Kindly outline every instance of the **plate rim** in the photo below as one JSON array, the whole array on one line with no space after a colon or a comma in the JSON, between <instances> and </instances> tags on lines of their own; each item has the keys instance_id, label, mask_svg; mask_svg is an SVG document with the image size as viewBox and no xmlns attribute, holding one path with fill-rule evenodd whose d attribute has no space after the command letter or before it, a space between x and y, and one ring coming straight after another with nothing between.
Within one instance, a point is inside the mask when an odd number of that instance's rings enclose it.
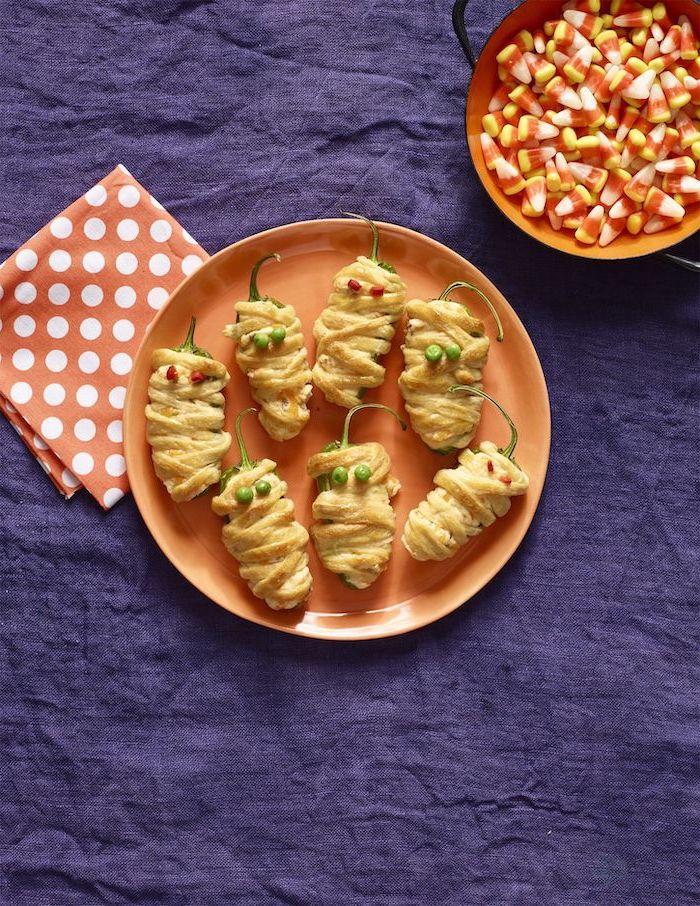
<instances>
[{"instance_id":1,"label":"plate rim","mask_svg":"<svg viewBox=\"0 0 700 906\"><path fill-rule=\"evenodd\" d=\"M332 634L324 627L319 628L311 624L303 630L292 625L272 623L262 612L260 618L239 614L214 597L180 567L180 557L169 553L151 519L137 483L132 482L131 475L136 473L137 451L131 441L130 420L127 415L133 405L132 400L136 393L133 366L128 382L123 411L124 439L124 451L131 492L140 515L152 538L165 557L187 582L208 599L234 617L270 630L312 640L320 640L332 642L369 641L398 636L421 630L456 611L483 590L513 557L528 533L537 512L548 476L551 454L552 415L550 398L543 367L537 350L516 309L503 297L522 330L539 370L537 375L546 403L546 452L542 482L534 500L529 490L527 495L533 503L532 512L524 528L507 547L492 567L479 576L470 594L463 600L451 601L433 610L417 623L408 626L402 625L386 627L382 624L350 630L348 634ZM155 327L178 294L216 259L232 252L239 247L294 228L313 227L329 224L362 228L363 224L343 218L318 218L290 222L266 229L242 238L222 248L178 284L148 326L134 356L134 365L139 359ZM415 237L455 256L474 270L502 296L501 292L483 272L460 253L424 233L392 222L373 219L379 229L385 228Z\"/></svg>"}]
</instances>

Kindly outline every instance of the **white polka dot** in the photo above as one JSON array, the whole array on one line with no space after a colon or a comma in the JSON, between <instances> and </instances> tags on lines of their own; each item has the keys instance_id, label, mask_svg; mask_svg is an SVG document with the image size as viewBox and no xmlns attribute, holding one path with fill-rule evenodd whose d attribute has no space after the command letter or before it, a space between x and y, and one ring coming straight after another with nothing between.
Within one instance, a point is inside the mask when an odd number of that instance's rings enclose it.
<instances>
[{"instance_id":1,"label":"white polka dot","mask_svg":"<svg viewBox=\"0 0 700 906\"><path fill-rule=\"evenodd\" d=\"M26 272L34 269L38 262L38 256L32 249L21 249L16 256L16 264L19 269Z\"/></svg>"},{"instance_id":2,"label":"white polka dot","mask_svg":"<svg viewBox=\"0 0 700 906\"><path fill-rule=\"evenodd\" d=\"M100 252L94 251L90 251L83 256L83 268L89 273L98 273L104 268L105 264L104 256Z\"/></svg>"},{"instance_id":3,"label":"white polka dot","mask_svg":"<svg viewBox=\"0 0 700 906\"><path fill-rule=\"evenodd\" d=\"M62 283L57 283L50 286L48 292L48 297L51 303L55 305L62 305L66 304L70 297L70 291L67 285Z\"/></svg>"},{"instance_id":4,"label":"white polka dot","mask_svg":"<svg viewBox=\"0 0 700 906\"><path fill-rule=\"evenodd\" d=\"M125 399L126 391L125 387L118 386L111 389L108 396L108 398L112 407L118 410L123 409Z\"/></svg>"},{"instance_id":5,"label":"white polka dot","mask_svg":"<svg viewBox=\"0 0 700 906\"><path fill-rule=\"evenodd\" d=\"M126 319L122 319L115 322L112 331L116 340L123 342L127 342L132 339L135 333L135 329L132 323Z\"/></svg>"},{"instance_id":6,"label":"white polka dot","mask_svg":"<svg viewBox=\"0 0 700 906\"><path fill-rule=\"evenodd\" d=\"M109 440L115 443L121 443L123 439L123 425L121 420L115 420L110 422L107 428L107 433Z\"/></svg>"},{"instance_id":7,"label":"white polka dot","mask_svg":"<svg viewBox=\"0 0 700 906\"><path fill-rule=\"evenodd\" d=\"M14 383L10 390L10 396L13 401L18 404L23 404L28 402L32 397L33 392L31 386L27 383L23 381Z\"/></svg>"},{"instance_id":8,"label":"white polka dot","mask_svg":"<svg viewBox=\"0 0 700 906\"><path fill-rule=\"evenodd\" d=\"M165 242L170 239L172 232L172 226L167 220L159 219L154 221L150 228L150 234L153 240L157 242Z\"/></svg>"},{"instance_id":9,"label":"white polka dot","mask_svg":"<svg viewBox=\"0 0 700 906\"><path fill-rule=\"evenodd\" d=\"M49 440L54 440L61 436L63 432L63 423L58 417L48 417L41 422L41 433Z\"/></svg>"},{"instance_id":10,"label":"white polka dot","mask_svg":"<svg viewBox=\"0 0 700 906\"><path fill-rule=\"evenodd\" d=\"M64 402L66 394L64 387L57 383L51 383L46 386L43 395L44 401L49 405L56 406L60 405Z\"/></svg>"},{"instance_id":11,"label":"white polka dot","mask_svg":"<svg viewBox=\"0 0 700 906\"><path fill-rule=\"evenodd\" d=\"M93 284L86 285L81 293L82 302L89 307L95 307L101 304L104 297L104 293L100 286Z\"/></svg>"},{"instance_id":12,"label":"white polka dot","mask_svg":"<svg viewBox=\"0 0 700 906\"><path fill-rule=\"evenodd\" d=\"M71 256L66 250L54 250L49 257L49 265L51 269L57 272L65 272L71 265Z\"/></svg>"},{"instance_id":13,"label":"white polka dot","mask_svg":"<svg viewBox=\"0 0 700 906\"><path fill-rule=\"evenodd\" d=\"M113 454L108 456L105 462L105 467L108 474L113 477L120 477L126 470L126 466L124 458L121 454Z\"/></svg>"},{"instance_id":14,"label":"white polka dot","mask_svg":"<svg viewBox=\"0 0 700 906\"><path fill-rule=\"evenodd\" d=\"M131 357L125 353L118 353L112 357L110 364L112 370L115 374L122 375L128 374L130 372L132 365Z\"/></svg>"},{"instance_id":15,"label":"white polka dot","mask_svg":"<svg viewBox=\"0 0 700 906\"><path fill-rule=\"evenodd\" d=\"M149 263L149 269L155 276L162 276L166 274L170 271L171 265L170 259L164 253L157 253L150 258Z\"/></svg>"},{"instance_id":16,"label":"white polka dot","mask_svg":"<svg viewBox=\"0 0 700 906\"><path fill-rule=\"evenodd\" d=\"M23 433L21 428L18 424L12 423L12 427L16 432L18 434L23 437Z\"/></svg>"},{"instance_id":17,"label":"white polka dot","mask_svg":"<svg viewBox=\"0 0 700 906\"><path fill-rule=\"evenodd\" d=\"M80 386L76 392L76 399L79 405L85 408L90 408L96 404L98 397L98 391L94 386L87 384Z\"/></svg>"},{"instance_id":18,"label":"white polka dot","mask_svg":"<svg viewBox=\"0 0 700 906\"><path fill-rule=\"evenodd\" d=\"M153 196L150 196L150 201L153 206L157 209L161 210L165 210L164 209L163 205L158 202Z\"/></svg>"},{"instance_id":19,"label":"white polka dot","mask_svg":"<svg viewBox=\"0 0 700 906\"><path fill-rule=\"evenodd\" d=\"M64 484L68 487L73 488L77 487L80 483L73 473L68 470L69 469L64 469L62 473L61 478Z\"/></svg>"},{"instance_id":20,"label":"white polka dot","mask_svg":"<svg viewBox=\"0 0 700 906\"><path fill-rule=\"evenodd\" d=\"M195 239L189 233L189 232L184 229L182 231L183 239L184 237L185 241L191 244L197 244Z\"/></svg>"},{"instance_id":21,"label":"white polka dot","mask_svg":"<svg viewBox=\"0 0 700 906\"><path fill-rule=\"evenodd\" d=\"M109 508L118 502L124 495L124 491L118 488L110 488L105 493L103 497L104 505Z\"/></svg>"},{"instance_id":22,"label":"white polka dot","mask_svg":"<svg viewBox=\"0 0 700 906\"><path fill-rule=\"evenodd\" d=\"M16 300L22 304L29 304L33 302L38 294L36 288L31 282L22 282L17 285L14 294Z\"/></svg>"},{"instance_id":23,"label":"white polka dot","mask_svg":"<svg viewBox=\"0 0 700 906\"><path fill-rule=\"evenodd\" d=\"M30 337L35 331L36 327L36 323L32 317L28 315L19 315L15 320L13 325L14 331L19 337Z\"/></svg>"},{"instance_id":24,"label":"white polka dot","mask_svg":"<svg viewBox=\"0 0 700 906\"><path fill-rule=\"evenodd\" d=\"M67 335L69 328L68 322L65 318L58 316L53 316L47 323L47 332L52 338L59 339L64 337Z\"/></svg>"},{"instance_id":25,"label":"white polka dot","mask_svg":"<svg viewBox=\"0 0 700 906\"><path fill-rule=\"evenodd\" d=\"M106 225L102 219L95 217L90 217L85 223L83 229L87 238L97 241L103 238L106 232Z\"/></svg>"},{"instance_id":26,"label":"white polka dot","mask_svg":"<svg viewBox=\"0 0 700 906\"><path fill-rule=\"evenodd\" d=\"M136 303L136 291L130 286L125 285L118 288L115 292L115 303L121 308L130 308Z\"/></svg>"},{"instance_id":27,"label":"white polka dot","mask_svg":"<svg viewBox=\"0 0 700 906\"><path fill-rule=\"evenodd\" d=\"M85 318L80 325L80 333L83 338L87 340L94 340L98 338L102 331L102 324L95 318Z\"/></svg>"},{"instance_id":28,"label":"white polka dot","mask_svg":"<svg viewBox=\"0 0 700 906\"><path fill-rule=\"evenodd\" d=\"M93 471L94 465L94 460L92 456L85 452L80 452L73 457L71 465L73 472L79 475L86 475Z\"/></svg>"},{"instance_id":29,"label":"white polka dot","mask_svg":"<svg viewBox=\"0 0 700 906\"><path fill-rule=\"evenodd\" d=\"M5 400L5 407L7 412L11 414L16 414L17 411L12 404Z\"/></svg>"},{"instance_id":30,"label":"white polka dot","mask_svg":"<svg viewBox=\"0 0 700 906\"><path fill-rule=\"evenodd\" d=\"M117 271L122 274L127 275L134 273L138 266L138 259L133 253L125 252L118 255L115 262Z\"/></svg>"},{"instance_id":31,"label":"white polka dot","mask_svg":"<svg viewBox=\"0 0 700 906\"><path fill-rule=\"evenodd\" d=\"M67 362L67 355L61 350L55 349L48 352L45 358L45 364L47 369L55 373L60 372L66 368Z\"/></svg>"},{"instance_id":32,"label":"white polka dot","mask_svg":"<svg viewBox=\"0 0 700 906\"><path fill-rule=\"evenodd\" d=\"M181 266L185 275L189 275L195 271L203 263L201 258L198 256L193 254L191 255L187 255L183 260Z\"/></svg>"},{"instance_id":33,"label":"white polka dot","mask_svg":"<svg viewBox=\"0 0 700 906\"><path fill-rule=\"evenodd\" d=\"M38 449L43 451L44 450L48 450L48 446L42 438L38 435L34 434L32 441L33 445Z\"/></svg>"},{"instance_id":34,"label":"white polka dot","mask_svg":"<svg viewBox=\"0 0 700 906\"><path fill-rule=\"evenodd\" d=\"M139 231L138 223L132 219L127 218L122 220L121 220L117 226L117 233L120 239L124 241L131 241L137 238Z\"/></svg>"},{"instance_id":35,"label":"white polka dot","mask_svg":"<svg viewBox=\"0 0 700 906\"><path fill-rule=\"evenodd\" d=\"M12 362L16 370L23 371L27 371L33 367L35 359L33 352L31 350L24 348L19 348L13 353Z\"/></svg>"},{"instance_id":36,"label":"white polka dot","mask_svg":"<svg viewBox=\"0 0 700 906\"><path fill-rule=\"evenodd\" d=\"M119 189L118 198L120 204L125 207L130 208L135 206L139 203L140 194L137 188L132 185L127 185Z\"/></svg>"},{"instance_id":37,"label":"white polka dot","mask_svg":"<svg viewBox=\"0 0 700 906\"><path fill-rule=\"evenodd\" d=\"M104 186L98 184L89 190L84 196L87 203L93 206L101 206L106 200L107 196L107 192Z\"/></svg>"},{"instance_id":38,"label":"white polka dot","mask_svg":"<svg viewBox=\"0 0 700 906\"><path fill-rule=\"evenodd\" d=\"M72 233L73 229L73 225L69 218L63 216L59 216L52 221L50 225L50 231L53 236L60 239L68 238Z\"/></svg>"},{"instance_id":39,"label":"white polka dot","mask_svg":"<svg viewBox=\"0 0 700 906\"><path fill-rule=\"evenodd\" d=\"M166 289L159 287L155 287L148 292L147 300L149 305L154 309L159 310L167 300L169 295Z\"/></svg>"},{"instance_id":40,"label":"white polka dot","mask_svg":"<svg viewBox=\"0 0 700 906\"><path fill-rule=\"evenodd\" d=\"M92 440L96 433L96 428L94 423L91 419L83 418L76 422L73 430L76 438L81 441L88 442Z\"/></svg>"},{"instance_id":41,"label":"white polka dot","mask_svg":"<svg viewBox=\"0 0 700 906\"><path fill-rule=\"evenodd\" d=\"M79 356L78 363L79 368L83 373L90 374L96 372L99 367L100 361L99 357L94 351L86 351Z\"/></svg>"}]
</instances>

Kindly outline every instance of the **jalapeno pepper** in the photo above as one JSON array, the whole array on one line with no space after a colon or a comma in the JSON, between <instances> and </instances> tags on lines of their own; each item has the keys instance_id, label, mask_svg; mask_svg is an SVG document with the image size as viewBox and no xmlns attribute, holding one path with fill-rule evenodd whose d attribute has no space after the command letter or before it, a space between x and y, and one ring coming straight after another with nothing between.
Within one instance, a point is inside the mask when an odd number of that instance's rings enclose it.
<instances>
[{"instance_id":1,"label":"jalapeno pepper","mask_svg":"<svg viewBox=\"0 0 700 906\"><path fill-rule=\"evenodd\" d=\"M249 407L236 418L235 431L241 458L239 464L226 469L221 477L219 495L212 500L212 509L218 515L228 517L222 532L222 540L228 551L239 563L240 574L256 597L263 599L272 610L287 610L298 606L308 597L312 584L307 552L308 532L294 519L294 504L287 496L287 483L278 475L276 462L267 458L251 461L242 434L241 422L246 415L257 410Z\"/></svg>"},{"instance_id":2,"label":"jalapeno pepper","mask_svg":"<svg viewBox=\"0 0 700 906\"><path fill-rule=\"evenodd\" d=\"M428 301L417 299L408 302L406 308L408 321L403 350L405 364L399 382L412 427L428 447L440 453L449 453L470 443L479 424L482 399L450 397L447 392L455 382L480 385L483 369L487 361L489 346L483 323L472 315L464 303L448 298L456 288L468 288L478 295L491 311L498 327L497 342L503 340L503 329L497 312L485 294L475 286L462 280L451 283L436 299Z\"/></svg>"},{"instance_id":3,"label":"jalapeno pepper","mask_svg":"<svg viewBox=\"0 0 700 906\"><path fill-rule=\"evenodd\" d=\"M248 300L236 303L237 322L225 326L224 334L234 340L236 347L235 356L239 368L248 379L252 396L260 406L259 421L273 440L284 441L298 435L310 418L308 402L312 390L310 369L300 322L293 307L259 292L257 278L260 267L269 260L281 261L281 256L273 252L260 258L252 267Z\"/></svg>"},{"instance_id":4,"label":"jalapeno pepper","mask_svg":"<svg viewBox=\"0 0 700 906\"><path fill-rule=\"evenodd\" d=\"M409 513L402 535L402 542L413 558L420 561L449 559L463 545L509 511L512 497L525 494L529 483L528 476L517 464L513 458L518 436L514 423L499 403L482 390L469 385L456 385L449 389L451 393L466 393L489 401L495 405L505 418L511 430L510 442L502 450L490 441L482 441L477 452L466 448L460 455L457 468L439 470L434 478L434 487L423 501Z\"/></svg>"},{"instance_id":5,"label":"jalapeno pepper","mask_svg":"<svg viewBox=\"0 0 700 906\"><path fill-rule=\"evenodd\" d=\"M224 431L224 397L222 391L230 379L225 365L212 358L209 352L194 343L196 319L192 317L188 333L183 343L177 347L156 349L152 356L152 372L148 387L149 403L146 407L147 436L156 473L175 502L185 502L203 493L220 478L222 460L231 445L231 435Z\"/></svg>"},{"instance_id":6,"label":"jalapeno pepper","mask_svg":"<svg viewBox=\"0 0 700 906\"><path fill-rule=\"evenodd\" d=\"M390 350L395 331L395 324L403 313L406 294L406 287L392 266L378 257L379 236L376 224L361 215L343 212L368 224L372 232L373 241L369 257L361 256L338 272L333 279L333 288L325 308L315 322L314 335L317 342L316 362L312 370L314 383L329 401L348 408L354 407L368 389L379 387L384 382L385 370L379 359Z\"/></svg>"},{"instance_id":7,"label":"jalapeno pepper","mask_svg":"<svg viewBox=\"0 0 700 906\"><path fill-rule=\"evenodd\" d=\"M351 588L367 588L388 565L395 528L395 516L389 500L400 490L400 483L390 472L390 459L384 447L376 442L351 444L349 438L351 419L360 410L372 408L384 410L395 417L404 431L407 427L395 411L380 404L369 403L356 406L349 411L346 417L341 438L326 445L321 452L311 457L307 466L308 474L316 480L319 492L312 507L314 522L311 532L319 557L325 567L335 573Z\"/></svg>"}]
</instances>

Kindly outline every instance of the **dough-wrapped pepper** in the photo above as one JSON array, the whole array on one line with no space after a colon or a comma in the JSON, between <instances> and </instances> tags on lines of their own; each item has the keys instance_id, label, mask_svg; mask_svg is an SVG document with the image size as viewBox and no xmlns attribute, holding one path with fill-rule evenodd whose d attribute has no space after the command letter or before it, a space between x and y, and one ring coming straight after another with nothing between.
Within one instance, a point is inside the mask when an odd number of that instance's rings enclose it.
<instances>
[{"instance_id":1,"label":"dough-wrapped pepper","mask_svg":"<svg viewBox=\"0 0 700 906\"><path fill-rule=\"evenodd\" d=\"M222 391L230 379L225 366L212 358L208 352L194 344L195 320L193 316L185 342L178 347L155 349L152 358L152 373L148 386L149 403L146 407L147 436L156 473L175 502L190 501L220 479L222 460L230 447L231 435L224 431L224 397Z\"/></svg>"},{"instance_id":2,"label":"dough-wrapped pepper","mask_svg":"<svg viewBox=\"0 0 700 906\"><path fill-rule=\"evenodd\" d=\"M366 408L382 409L391 413L405 431L406 425L393 410L380 404L364 404L355 407L347 414L341 439L330 443L319 453L312 456L307 465L308 474L317 481L319 491L312 508L314 523L310 531L319 557L325 567L336 574L350 587L360 589L369 587L388 566L395 529L395 515L389 500L400 490L400 483L390 472L390 459L384 447L376 441L354 445L349 443L350 422L355 413Z\"/></svg>"},{"instance_id":3,"label":"dough-wrapped pepper","mask_svg":"<svg viewBox=\"0 0 700 906\"><path fill-rule=\"evenodd\" d=\"M355 406L368 389L379 387L384 382L385 368L379 359L390 350L395 331L395 324L403 314L406 292L404 284L391 265L378 259L379 232L373 222L359 215L349 214L368 223L374 236L370 257L359 256L355 261L341 269L334 277L333 288L325 308L315 322L314 335L317 343L316 362L312 371L313 381L329 401L348 408Z\"/></svg>"},{"instance_id":4,"label":"dough-wrapped pepper","mask_svg":"<svg viewBox=\"0 0 700 906\"><path fill-rule=\"evenodd\" d=\"M271 259L282 260L278 254L269 254L257 261L252 270L248 300L238 302L235 307L237 318L236 323L225 326L224 333L236 343L236 361L241 371L247 376L253 397L260 406L259 421L270 437L277 441L289 440L299 434L310 418L308 401L312 391L311 374L300 321L293 306L282 303L272 297L260 294L257 285L257 275L262 264Z\"/></svg>"},{"instance_id":5,"label":"dough-wrapped pepper","mask_svg":"<svg viewBox=\"0 0 700 906\"><path fill-rule=\"evenodd\" d=\"M406 309L408 320L403 350L405 365L398 381L413 429L430 449L443 453L468 446L475 434L480 420L482 399L475 396L455 396L447 392L455 383L481 386L482 370L486 365L489 349L489 341L482 321L472 316L465 304L448 298L451 292L459 287L468 288L480 296L492 313L498 328L497 341L503 340L502 325L493 305L477 287L460 280L449 285L438 298L430 301L415 299L407 303Z\"/></svg>"},{"instance_id":6,"label":"dough-wrapped pepper","mask_svg":"<svg viewBox=\"0 0 700 906\"><path fill-rule=\"evenodd\" d=\"M435 487L420 504L410 512L403 531L402 542L413 558L420 561L449 559L464 544L509 511L512 497L525 494L529 483L528 475L512 459L517 440L517 431L511 419L498 403L481 390L470 386L457 386L450 389L454 392L465 392L482 397L494 403L507 420L511 430L511 439L506 448L500 449L490 441L481 442L478 452L468 449L461 453L457 468L439 470L434 479Z\"/></svg>"},{"instance_id":7,"label":"dough-wrapped pepper","mask_svg":"<svg viewBox=\"0 0 700 906\"><path fill-rule=\"evenodd\" d=\"M237 417L235 430L241 457L239 465L228 468L221 477L220 492L212 501L212 509L217 515L228 517L222 532L222 540L229 553L238 561L241 576L248 584L253 594L264 601L272 610L287 610L297 607L308 597L312 586L312 578L308 566L308 532L294 518L294 503L287 497L287 483L277 474L277 464L271 459L250 460L241 432L241 420L246 414L257 410L249 407Z\"/></svg>"}]
</instances>

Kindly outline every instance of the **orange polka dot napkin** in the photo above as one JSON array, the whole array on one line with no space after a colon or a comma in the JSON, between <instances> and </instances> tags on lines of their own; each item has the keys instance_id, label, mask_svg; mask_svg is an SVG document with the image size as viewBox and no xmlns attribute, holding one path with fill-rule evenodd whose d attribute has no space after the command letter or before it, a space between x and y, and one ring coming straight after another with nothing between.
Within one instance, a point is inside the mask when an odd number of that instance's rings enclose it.
<instances>
[{"instance_id":1,"label":"orange polka dot napkin","mask_svg":"<svg viewBox=\"0 0 700 906\"><path fill-rule=\"evenodd\" d=\"M129 489L122 445L122 410L132 361L147 325L177 285L209 256L121 164L49 223L0 266L0 408L57 488L69 499L82 485L108 510Z\"/></svg>"}]
</instances>

